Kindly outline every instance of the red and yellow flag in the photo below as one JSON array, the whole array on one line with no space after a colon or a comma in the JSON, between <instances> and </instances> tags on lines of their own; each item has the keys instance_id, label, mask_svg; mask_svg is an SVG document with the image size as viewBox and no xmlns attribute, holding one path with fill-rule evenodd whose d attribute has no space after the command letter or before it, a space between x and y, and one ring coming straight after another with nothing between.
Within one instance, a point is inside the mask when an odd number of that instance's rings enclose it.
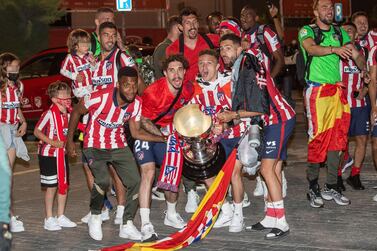
<instances>
[{"instance_id":1,"label":"red and yellow flag","mask_svg":"<svg viewBox=\"0 0 377 251\"><path fill-rule=\"evenodd\" d=\"M136 243L132 242L102 249L104 251L117 251L123 250L142 251L165 250L177 250L188 246L193 243L202 240L210 232L219 214L221 206L225 198L232 175L236 159L236 147L232 152L203 199L192 217L188 222L186 227L175 233L161 240L155 242L145 243Z\"/></svg>"},{"instance_id":2,"label":"red and yellow flag","mask_svg":"<svg viewBox=\"0 0 377 251\"><path fill-rule=\"evenodd\" d=\"M344 151L347 145L349 125L350 125L350 108L344 95L342 88L340 84L322 84L318 86L309 86L306 91L305 99L306 105L306 109L308 120L308 132L309 136L308 155L308 163L320 163L326 161L327 151Z\"/></svg>"}]
</instances>

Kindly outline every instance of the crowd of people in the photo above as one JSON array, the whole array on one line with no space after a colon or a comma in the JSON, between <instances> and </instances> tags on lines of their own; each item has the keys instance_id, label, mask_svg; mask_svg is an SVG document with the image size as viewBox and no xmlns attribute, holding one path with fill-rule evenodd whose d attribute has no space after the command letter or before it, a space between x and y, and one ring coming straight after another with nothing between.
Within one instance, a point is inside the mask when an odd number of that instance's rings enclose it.
<instances>
[{"instance_id":1,"label":"crowd of people","mask_svg":"<svg viewBox=\"0 0 377 251\"><path fill-rule=\"evenodd\" d=\"M150 218L152 197L166 201L165 225L178 229L185 227L186 223L176 209L179 185L169 177L176 174L173 170L181 168L179 145L173 124L174 115L181 108L191 104L199 104L200 109L213 120L212 133L218 137L226 157L237 147L251 126L257 125L263 131L262 146L258 151L260 163L255 194L264 196L265 204L265 217L255 224L245 227L242 208L249 204L242 180L245 165L239 157L236 161L231 179L231 201L224 200L214 228L228 227L230 232L269 230L265 236L267 240L280 238L288 234L290 229L285 217L284 200L286 193L286 181L283 170L283 163L287 158L287 144L295 126L296 118L294 109L277 88L278 76L285 64L282 43L284 32L278 17L278 10L273 4L269 8L274 27L259 23L259 15L253 6L245 5L240 14L240 20L213 11L206 19L209 33L201 33L197 11L189 7L182 9L179 15L170 17L167 22L167 37L155 49L153 56L154 82L147 85L114 24L114 11L108 8L98 9L95 18L96 29L91 33L76 28L68 35L67 44L69 52L61 67L61 74L73 81L69 84L59 81L49 84L48 93L53 105L43 113L33 132L39 140L38 156L40 168L40 182L44 192L45 215L44 229L53 231L77 226L64 214L69 186L69 165L67 157L80 155L73 138L78 128L81 132L83 165L90 195L90 212L81 220L88 224L89 234L95 241L103 240L102 222L109 219L107 192L114 187L117 203L114 223L120 225L119 237L143 242L157 240L158 236ZM333 200L340 206L350 205L350 200L342 193L345 189L342 176L348 167L353 166L346 181L354 190L364 189L360 179L360 172L365 154L368 135L372 135L373 159L377 165L377 107L376 103L377 59L377 32L369 30L367 14L363 12L354 13L349 21L340 26L333 24L334 6L332 0L313 0L314 22L301 28L298 35L299 49L305 61L304 77L306 84L304 95L309 137L307 178L309 183L308 199L311 207L323 207L323 200ZM16 156L28 160L27 150L21 138L26 132L27 125L22 113L21 101L23 89L19 76L20 60L13 53L2 53L0 57L2 99L0 113L1 146L8 150L8 161L1 156L1 171L9 172L8 164L12 170ZM194 213L198 206L197 184L202 183L209 189L215 177L193 180L183 176L182 181L187 197L185 212ZM23 225L11 209L11 216L1 213L2 228L15 232L25 231ZM327 167L326 182L321 190L318 180L320 167L324 162ZM352 157L348 150L349 137L355 137L356 147ZM141 220L140 230L133 224L138 208ZM53 214L53 204L56 197L58 204L57 214ZM72 109L71 91L78 101ZM9 181L8 175L0 175L1 179ZM0 195L9 195L9 189ZM0 206L9 207L1 201Z\"/></svg>"}]
</instances>

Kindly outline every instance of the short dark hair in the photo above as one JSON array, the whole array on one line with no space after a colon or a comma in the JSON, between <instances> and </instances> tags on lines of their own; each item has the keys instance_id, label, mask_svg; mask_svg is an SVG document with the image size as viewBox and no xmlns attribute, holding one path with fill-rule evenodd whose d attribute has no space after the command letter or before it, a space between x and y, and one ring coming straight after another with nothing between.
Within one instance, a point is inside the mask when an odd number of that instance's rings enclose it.
<instances>
[{"instance_id":1,"label":"short dark hair","mask_svg":"<svg viewBox=\"0 0 377 251\"><path fill-rule=\"evenodd\" d=\"M220 38L220 43L226 40L230 40L231 41L235 44L241 45L241 38L238 36L232 33L228 33L230 34L226 34Z\"/></svg>"},{"instance_id":2,"label":"short dark hair","mask_svg":"<svg viewBox=\"0 0 377 251\"><path fill-rule=\"evenodd\" d=\"M101 34L102 31L106 28L114 29L117 30L117 28L115 24L111 22L106 22L102 23L99 27L99 33Z\"/></svg>"},{"instance_id":3,"label":"short dark hair","mask_svg":"<svg viewBox=\"0 0 377 251\"><path fill-rule=\"evenodd\" d=\"M166 31L169 33L172 29L174 26L175 25L182 23L180 21L180 17L176 15L172 15L174 16L170 16L167 22L166 27Z\"/></svg>"},{"instance_id":4,"label":"short dark hair","mask_svg":"<svg viewBox=\"0 0 377 251\"><path fill-rule=\"evenodd\" d=\"M358 11L354 13L353 13L351 17L351 21L354 22L357 17L362 16L366 17L368 20L368 14L366 12L362 11Z\"/></svg>"},{"instance_id":5,"label":"short dark hair","mask_svg":"<svg viewBox=\"0 0 377 251\"><path fill-rule=\"evenodd\" d=\"M199 52L199 57L203 55L207 55L215 57L218 62L219 55L217 51L212 49L206 49Z\"/></svg>"},{"instance_id":6,"label":"short dark hair","mask_svg":"<svg viewBox=\"0 0 377 251\"><path fill-rule=\"evenodd\" d=\"M244 10L250 10L254 16L255 17L258 15L256 9L253 5L249 4L247 4L241 9Z\"/></svg>"},{"instance_id":7,"label":"short dark hair","mask_svg":"<svg viewBox=\"0 0 377 251\"><path fill-rule=\"evenodd\" d=\"M102 7L98 9L97 9L96 13L95 18L98 18L99 15L103 13L113 13L114 15L114 10L112 8L106 7Z\"/></svg>"},{"instance_id":8,"label":"short dark hair","mask_svg":"<svg viewBox=\"0 0 377 251\"><path fill-rule=\"evenodd\" d=\"M193 15L197 17L198 17L197 11L194 8L190 7L187 7L183 8L180 12L179 18L180 22L181 25L182 23L183 17L186 16Z\"/></svg>"},{"instance_id":9,"label":"short dark hair","mask_svg":"<svg viewBox=\"0 0 377 251\"><path fill-rule=\"evenodd\" d=\"M118 72L118 80L120 80L122 76L127 77L136 77L136 78L138 77L138 73L136 69L132 67L126 66L121 68L120 68Z\"/></svg>"},{"instance_id":10,"label":"short dark hair","mask_svg":"<svg viewBox=\"0 0 377 251\"><path fill-rule=\"evenodd\" d=\"M165 71L167 70L168 66L171 62L178 61L176 62L181 62L185 70L189 68L189 64L186 58L181 54L174 54L172 55L171 55L162 62L162 70Z\"/></svg>"},{"instance_id":11,"label":"short dark hair","mask_svg":"<svg viewBox=\"0 0 377 251\"><path fill-rule=\"evenodd\" d=\"M206 19L207 23L208 26L210 18L214 17L218 17L220 20L220 22L223 18L223 14L222 13L218 11L213 11L215 12L212 12L208 15Z\"/></svg>"},{"instance_id":12,"label":"short dark hair","mask_svg":"<svg viewBox=\"0 0 377 251\"><path fill-rule=\"evenodd\" d=\"M347 22L341 25L344 26L352 26L356 31L357 29L357 28L355 24L351 22Z\"/></svg>"}]
</instances>

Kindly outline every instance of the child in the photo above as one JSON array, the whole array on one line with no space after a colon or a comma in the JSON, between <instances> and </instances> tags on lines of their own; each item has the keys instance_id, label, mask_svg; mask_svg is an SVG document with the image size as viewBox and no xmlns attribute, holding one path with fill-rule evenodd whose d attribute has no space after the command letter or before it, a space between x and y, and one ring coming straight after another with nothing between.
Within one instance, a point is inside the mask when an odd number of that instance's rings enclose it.
<instances>
[{"instance_id":1,"label":"child","mask_svg":"<svg viewBox=\"0 0 377 251\"><path fill-rule=\"evenodd\" d=\"M69 174L68 157L66 156L64 147L66 134L68 129L69 114L68 110L71 110L71 89L66 83L58 81L49 85L48 90L48 94L53 104L49 109L43 113L34 130L34 134L40 141L38 149L38 156L40 168L41 186L45 189L45 207L46 217L44 221L44 229L51 231L61 230L64 227L76 227L76 224L64 216L69 180ZM58 186L58 212L57 217L53 217L52 213L53 205Z\"/></svg>"},{"instance_id":2,"label":"child","mask_svg":"<svg viewBox=\"0 0 377 251\"><path fill-rule=\"evenodd\" d=\"M67 41L67 45L69 53L64 60L61 67L60 73L73 81L72 85L73 93L77 98L81 98L91 93L92 91L92 87L91 72L95 66L95 59L93 55L89 52L90 42L90 35L85 31L81 29L74 29L69 35Z\"/></svg>"},{"instance_id":3,"label":"child","mask_svg":"<svg viewBox=\"0 0 377 251\"><path fill-rule=\"evenodd\" d=\"M1 94L0 111L0 132L3 138L9 161L10 166L12 170L17 156L27 161L30 159L27 152L27 149L22 139L26 132L27 126L26 121L21 110L21 102L23 91L23 85L19 79L19 75L20 61L16 55L9 53L4 53L0 55L0 90ZM18 220L18 218L12 215L10 222L10 228L12 232L21 232L25 230L22 221Z\"/></svg>"}]
</instances>

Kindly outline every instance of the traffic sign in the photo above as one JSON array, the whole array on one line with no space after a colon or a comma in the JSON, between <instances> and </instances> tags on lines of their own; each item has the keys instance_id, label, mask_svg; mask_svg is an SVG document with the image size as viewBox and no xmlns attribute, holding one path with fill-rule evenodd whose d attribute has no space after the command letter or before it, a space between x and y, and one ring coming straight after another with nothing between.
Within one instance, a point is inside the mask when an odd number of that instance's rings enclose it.
<instances>
[{"instance_id":1,"label":"traffic sign","mask_svg":"<svg viewBox=\"0 0 377 251\"><path fill-rule=\"evenodd\" d=\"M132 0L116 0L116 4L118 12L119 11L131 11L132 9Z\"/></svg>"}]
</instances>

